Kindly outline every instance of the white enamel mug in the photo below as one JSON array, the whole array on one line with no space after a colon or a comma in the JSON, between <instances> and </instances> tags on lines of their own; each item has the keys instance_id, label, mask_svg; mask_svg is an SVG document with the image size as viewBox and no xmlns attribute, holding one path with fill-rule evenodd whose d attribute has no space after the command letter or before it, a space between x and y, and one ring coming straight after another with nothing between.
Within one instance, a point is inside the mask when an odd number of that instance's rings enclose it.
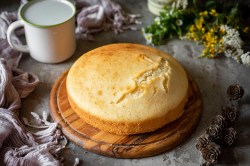
<instances>
[{"instance_id":1,"label":"white enamel mug","mask_svg":"<svg viewBox=\"0 0 250 166\"><path fill-rule=\"evenodd\" d=\"M75 27L75 14L76 10L74 5L70 1L64 0L32 0L21 7L18 12L19 20L12 23L9 27L7 31L7 38L10 45L13 49L23 52L29 52L32 58L40 62L47 63L58 63L66 60L71 57L74 53L76 48ZM20 45L16 44L12 38L13 34L17 28L21 28L19 27L24 27L25 34L26 40L27 45Z\"/></svg>"}]
</instances>

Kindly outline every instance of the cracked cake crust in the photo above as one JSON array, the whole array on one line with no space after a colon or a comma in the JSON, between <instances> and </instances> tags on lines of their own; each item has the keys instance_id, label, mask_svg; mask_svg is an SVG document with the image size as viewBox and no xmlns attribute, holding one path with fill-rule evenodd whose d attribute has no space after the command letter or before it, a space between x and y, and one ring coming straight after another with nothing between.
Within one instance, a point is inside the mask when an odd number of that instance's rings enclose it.
<instances>
[{"instance_id":1,"label":"cracked cake crust","mask_svg":"<svg viewBox=\"0 0 250 166\"><path fill-rule=\"evenodd\" d=\"M179 63L171 56L163 52L147 46L135 44L112 44L98 48L86 53L75 62L68 73L66 85L69 100L73 110L88 123L93 126L105 131L118 134L135 134L153 131L176 119L182 115L184 106L187 100L188 84L187 76L185 71Z\"/></svg>"}]
</instances>

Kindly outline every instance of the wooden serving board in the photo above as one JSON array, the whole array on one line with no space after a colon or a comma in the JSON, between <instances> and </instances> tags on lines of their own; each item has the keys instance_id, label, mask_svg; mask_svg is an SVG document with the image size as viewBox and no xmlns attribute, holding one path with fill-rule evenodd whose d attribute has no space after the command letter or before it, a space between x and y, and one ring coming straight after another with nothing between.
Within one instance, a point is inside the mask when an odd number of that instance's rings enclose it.
<instances>
[{"instance_id":1,"label":"wooden serving board","mask_svg":"<svg viewBox=\"0 0 250 166\"><path fill-rule=\"evenodd\" d=\"M196 128L201 112L201 100L199 90L195 82L189 76L189 98L187 103L185 106L185 113L180 118L173 122L154 132L135 135L122 136L109 133L100 130L91 126L78 117L73 110L72 110L67 98L66 85L66 77L68 72L67 71L60 76L60 77L53 86L50 96L50 112L53 119L61 125L62 131L68 138L68 139L87 150L103 155L118 158L138 158L152 156L169 150L175 147L187 139L192 132Z\"/></svg>"}]
</instances>

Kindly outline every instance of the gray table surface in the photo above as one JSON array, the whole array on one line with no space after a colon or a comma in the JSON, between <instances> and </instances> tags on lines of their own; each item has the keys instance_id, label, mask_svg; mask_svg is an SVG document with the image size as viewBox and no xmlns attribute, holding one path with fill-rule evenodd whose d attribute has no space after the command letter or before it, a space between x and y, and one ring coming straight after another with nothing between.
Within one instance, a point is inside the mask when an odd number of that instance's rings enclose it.
<instances>
[{"instance_id":1,"label":"gray table surface","mask_svg":"<svg viewBox=\"0 0 250 166\"><path fill-rule=\"evenodd\" d=\"M80 165L93 166L151 166L174 165L172 166L188 165L193 166L200 165L202 159L200 154L195 147L195 141L198 136L204 133L205 129L209 124L214 116L220 112L221 106L226 105L226 90L228 86L233 83L238 83L244 87L245 91L245 95L241 103L241 115L238 122L234 126L238 132L238 142L234 147L225 149L219 165L250 165L250 132L249 128L250 124L250 83L250 68L239 64L234 60L223 57L216 59L201 59L196 57L201 53L202 47L187 41L181 41L176 38L156 47L159 49L169 53L179 60L186 70L194 79L199 86L202 98L203 107L201 120L193 134L183 143L174 149L159 155L151 157L139 159L117 159L106 157L89 152L70 142L66 149L62 151L61 155L65 157L64 165L73 165L75 157L78 157L81 161ZM44 111L49 111L49 95L52 87L55 81L65 70L69 69L76 59L86 52L93 49L106 44L126 42L146 44L140 31L129 31L116 35L111 31L106 31L95 36L95 41L77 40L77 50L71 59L59 64L46 64L40 63L34 60L28 55L24 55L20 63L19 67L25 71L32 72L40 78L40 83L32 94L22 101L21 116L31 118L30 112L34 111L40 114ZM142 27L153 22L154 16L148 10L146 0L115 0L123 6L124 10L134 13L139 13L143 22ZM16 11L20 2L16 0L0 1L0 12L5 10L12 11Z\"/></svg>"}]
</instances>

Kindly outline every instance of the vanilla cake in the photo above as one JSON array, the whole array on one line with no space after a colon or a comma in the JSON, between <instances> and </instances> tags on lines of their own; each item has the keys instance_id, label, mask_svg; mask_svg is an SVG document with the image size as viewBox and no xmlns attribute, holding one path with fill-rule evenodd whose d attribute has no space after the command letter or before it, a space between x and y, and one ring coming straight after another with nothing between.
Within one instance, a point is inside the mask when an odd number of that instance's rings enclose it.
<instances>
[{"instance_id":1,"label":"vanilla cake","mask_svg":"<svg viewBox=\"0 0 250 166\"><path fill-rule=\"evenodd\" d=\"M186 73L182 66L171 56L163 52L148 46L136 44L125 44L112 44L100 47L88 52L83 55L73 64L68 73L66 83L67 94L71 106L78 116L87 123L103 131L124 135L143 133L153 131L179 118L184 113L184 106L187 101L188 87L188 81Z\"/></svg>"}]
</instances>

